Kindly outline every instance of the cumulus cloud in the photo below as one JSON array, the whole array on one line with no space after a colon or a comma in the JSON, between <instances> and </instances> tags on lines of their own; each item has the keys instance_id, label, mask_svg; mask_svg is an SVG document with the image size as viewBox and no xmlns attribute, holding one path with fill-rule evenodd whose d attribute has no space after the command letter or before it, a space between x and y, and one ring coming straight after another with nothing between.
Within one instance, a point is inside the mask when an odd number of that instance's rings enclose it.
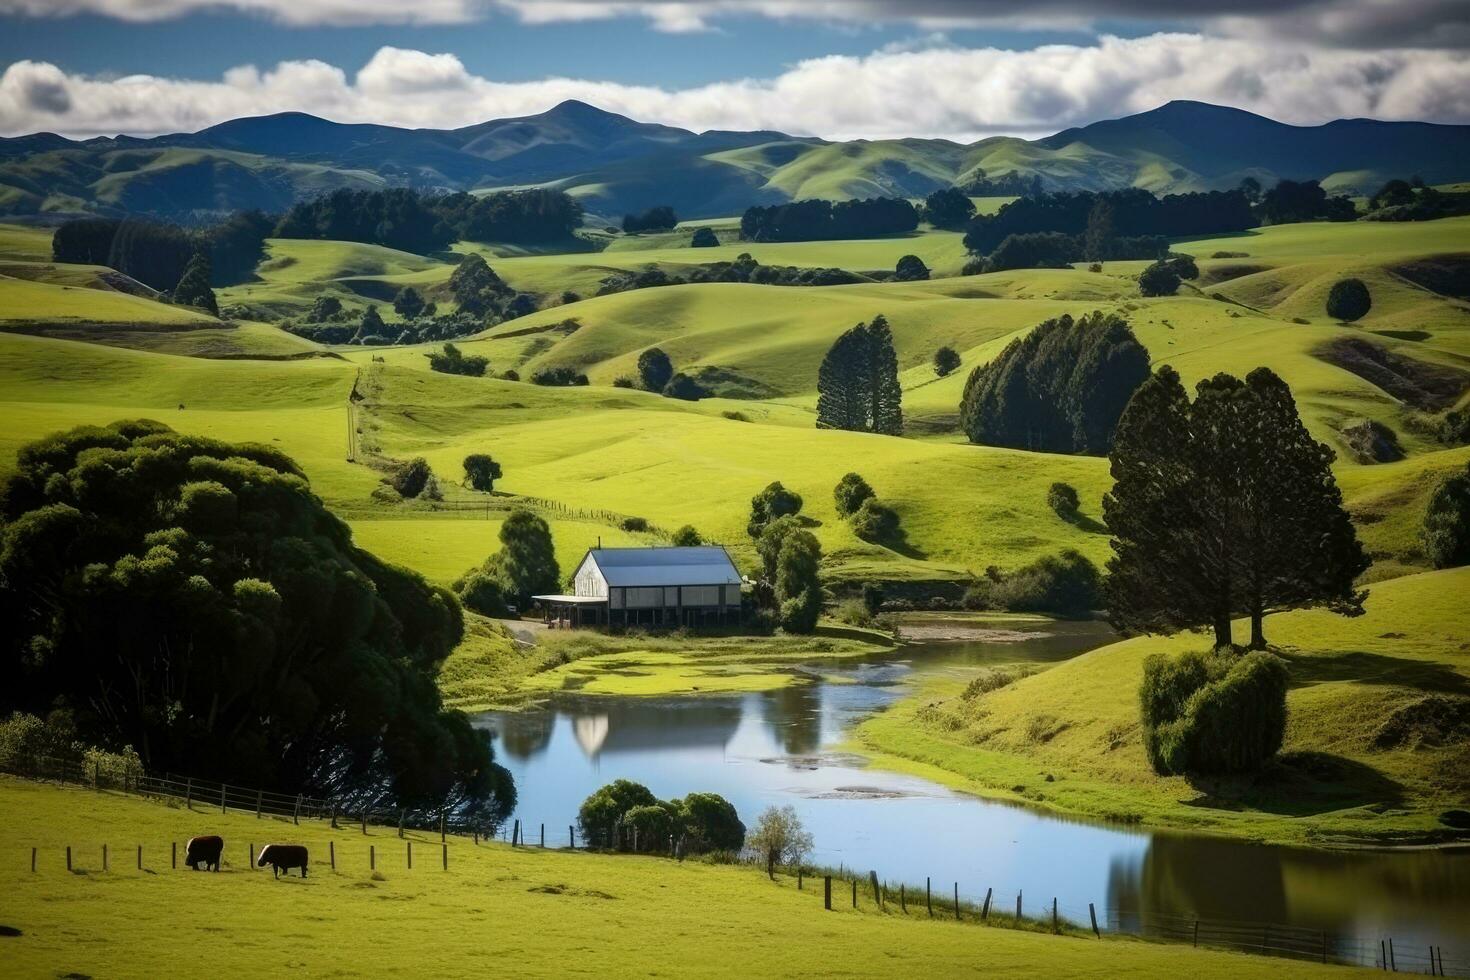
<instances>
[{"instance_id":1,"label":"cumulus cloud","mask_svg":"<svg viewBox=\"0 0 1470 980\"><path fill-rule=\"evenodd\" d=\"M723 17L752 16L845 24L908 23L934 28L995 25L1024 28L1086 27L1096 23L1137 20L1172 23L1235 36L1291 37L1355 46L1470 47L1470 5L1463 0L1032 0L1020 5L1011 0L411 0L59 0L0 0L0 13L58 17L88 12L132 21L152 21L212 10L232 10L261 15L287 24L460 23L504 10L531 24L630 17L642 17L658 30L681 32L704 30Z\"/></svg>"},{"instance_id":2,"label":"cumulus cloud","mask_svg":"<svg viewBox=\"0 0 1470 980\"><path fill-rule=\"evenodd\" d=\"M79 136L190 131L235 117L299 109L339 121L447 128L542 111L565 99L579 99L634 118L694 129L770 129L831 137L939 136L965 141L991 134L1039 135L1105 118L1147 110L1174 99L1194 99L1239 107L1288 122L1311 124L1345 116L1470 123L1470 56L1453 51L1317 49L1189 34L1158 34L1132 40L1105 36L1088 45L1049 45L1021 51L930 46L915 50L880 50L865 57L831 56L801 61L774 78L733 80L677 90L564 77L508 84L473 74L453 55L384 47L353 75L322 61L287 61L266 70L241 65L214 82L147 75L105 78L66 73L48 63L21 60L0 74L0 131L11 135L46 130Z\"/></svg>"}]
</instances>

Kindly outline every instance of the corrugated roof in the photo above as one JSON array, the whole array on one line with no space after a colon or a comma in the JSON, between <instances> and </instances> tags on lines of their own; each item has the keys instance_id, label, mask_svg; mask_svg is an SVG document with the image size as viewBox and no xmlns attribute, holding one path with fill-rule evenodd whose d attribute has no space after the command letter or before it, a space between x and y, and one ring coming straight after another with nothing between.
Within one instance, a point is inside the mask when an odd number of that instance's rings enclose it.
<instances>
[{"instance_id":1,"label":"corrugated roof","mask_svg":"<svg viewBox=\"0 0 1470 980\"><path fill-rule=\"evenodd\" d=\"M611 587L622 587L740 584L741 577L723 548L710 546L688 547L612 548L592 549L589 554Z\"/></svg>"}]
</instances>

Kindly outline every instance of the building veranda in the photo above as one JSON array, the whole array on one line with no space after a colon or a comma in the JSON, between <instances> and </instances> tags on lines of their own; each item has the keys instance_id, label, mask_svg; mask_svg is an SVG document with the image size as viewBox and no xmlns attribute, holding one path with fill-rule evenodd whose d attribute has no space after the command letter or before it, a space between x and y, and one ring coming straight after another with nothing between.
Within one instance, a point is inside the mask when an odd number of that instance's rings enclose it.
<instances>
[{"instance_id":1,"label":"building veranda","mask_svg":"<svg viewBox=\"0 0 1470 980\"><path fill-rule=\"evenodd\" d=\"M587 551L573 577L573 594L533 596L546 611L547 624L559 629L586 626L656 626L663 627L733 625L740 621L742 578L724 548L717 546L688 547L596 548Z\"/></svg>"}]
</instances>

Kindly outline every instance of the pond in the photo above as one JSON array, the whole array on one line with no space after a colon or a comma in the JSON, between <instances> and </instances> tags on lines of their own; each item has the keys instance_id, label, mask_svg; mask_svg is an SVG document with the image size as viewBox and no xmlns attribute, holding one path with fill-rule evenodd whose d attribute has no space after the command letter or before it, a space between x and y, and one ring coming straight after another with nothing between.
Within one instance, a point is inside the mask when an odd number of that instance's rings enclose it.
<instances>
[{"instance_id":1,"label":"pond","mask_svg":"<svg viewBox=\"0 0 1470 980\"><path fill-rule=\"evenodd\" d=\"M1392 936L1405 967L1409 950L1443 944L1448 964L1470 958L1470 851L1324 851L1249 844L1211 836L1156 832L1077 821L959 793L924 779L868 767L862 758L840 750L854 724L908 692L908 680L946 670L970 676L979 665L1062 660L1113 639L1102 624L1020 620L980 639L919 642L842 666L812 665L813 681L765 693L654 698L601 698L564 694L531 711L485 713L476 722L495 733L498 760L513 772L519 795L517 814L535 844L543 822L548 844L564 845L582 799L616 777L644 783L661 799L707 790L729 798L749 826L766 806L792 804L815 839L814 863L842 867L913 885L932 877L935 895L980 900L993 888L997 907L1013 912L1018 892L1028 915L1042 914L1056 897L1062 916L1085 925L1092 902L1101 922L1133 927L1166 917L1291 926L1362 939L1366 957Z\"/></svg>"}]
</instances>

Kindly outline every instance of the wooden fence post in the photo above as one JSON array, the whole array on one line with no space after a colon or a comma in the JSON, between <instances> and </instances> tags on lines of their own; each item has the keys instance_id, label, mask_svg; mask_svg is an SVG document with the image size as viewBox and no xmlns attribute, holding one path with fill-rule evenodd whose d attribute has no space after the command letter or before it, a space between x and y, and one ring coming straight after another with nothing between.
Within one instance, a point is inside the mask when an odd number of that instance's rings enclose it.
<instances>
[{"instance_id":1,"label":"wooden fence post","mask_svg":"<svg viewBox=\"0 0 1470 980\"><path fill-rule=\"evenodd\" d=\"M408 871L412 869L412 841L410 840L406 842L407 867Z\"/></svg>"},{"instance_id":2,"label":"wooden fence post","mask_svg":"<svg viewBox=\"0 0 1470 980\"><path fill-rule=\"evenodd\" d=\"M446 815L444 811L441 811L440 829L441 839L441 843L445 843L447 841L446 834Z\"/></svg>"},{"instance_id":3,"label":"wooden fence post","mask_svg":"<svg viewBox=\"0 0 1470 980\"><path fill-rule=\"evenodd\" d=\"M299 825L299 816L302 800L301 794L297 794L293 811L293 825Z\"/></svg>"},{"instance_id":4,"label":"wooden fence post","mask_svg":"<svg viewBox=\"0 0 1470 980\"><path fill-rule=\"evenodd\" d=\"M857 909L857 881L855 878L851 880L852 892L852 907Z\"/></svg>"},{"instance_id":5,"label":"wooden fence post","mask_svg":"<svg viewBox=\"0 0 1470 980\"><path fill-rule=\"evenodd\" d=\"M957 922L961 920L961 916L958 891L958 885L956 881L954 884L954 915Z\"/></svg>"},{"instance_id":6,"label":"wooden fence post","mask_svg":"<svg viewBox=\"0 0 1470 980\"><path fill-rule=\"evenodd\" d=\"M831 910L832 906L831 895L831 876L828 875L824 877L824 906L826 910Z\"/></svg>"},{"instance_id":7,"label":"wooden fence post","mask_svg":"<svg viewBox=\"0 0 1470 980\"><path fill-rule=\"evenodd\" d=\"M569 825L569 839L570 843L569 846L571 849L575 849L575 825Z\"/></svg>"},{"instance_id":8,"label":"wooden fence post","mask_svg":"<svg viewBox=\"0 0 1470 980\"><path fill-rule=\"evenodd\" d=\"M881 911L884 906L883 897L881 893L879 881L875 870L870 870L869 875L869 881L874 893L874 901Z\"/></svg>"},{"instance_id":9,"label":"wooden fence post","mask_svg":"<svg viewBox=\"0 0 1470 980\"><path fill-rule=\"evenodd\" d=\"M330 809L330 824L332 829L338 829L337 814L337 809L335 801L333 799Z\"/></svg>"},{"instance_id":10,"label":"wooden fence post","mask_svg":"<svg viewBox=\"0 0 1470 980\"><path fill-rule=\"evenodd\" d=\"M901 882L900 889L900 898L901 910L903 914L907 915L905 886Z\"/></svg>"},{"instance_id":11,"label":"wooden fence post","mask_svg":"<svg viewBox=\"0 0 1470 980\"><path fill-rule=\"evenodd\" d=\"M68 871L72 871L72 860L71 847L69 844L66 848L66 866Z\"/></svg>"},{"instance_id":12,"label":"wooden fence post","mask_svg":"<svg viewBox=\"0 0 1470 980\"><path fill-rule=\"evenodd\" d=\"M1059 934L1059 922L1057 898L1054 896L1052 912L1052 922L1054 934Z\"/></svg>"},{"instance_id":13,"label":"wooden fence post","mask_svg":"<svg viewBox=\"0 0 1470 980\"><path fill-rule=\"evenodd\" d=\"M983 904L981 920L984 922L988 921L988 913L991 906L993 888L987 888L987 893Z\"/></svg>"},{"instance_id":14,"label":"wooden fence post","mask_svg":"<svg viewBox=\"0 0 1470 980\"><path fill-rule=\"evenodd\" d=\"M329 861L331 870L335 871L336 867L335 856L335 841L329 841Z\"/></svg>"},{"instance_id":15,"label":"wooden fence post","mask_svg":"<svg viewBox=\"0 0 1470 980\"><path fill-rule=\"evenodd\" d=\"M171 842L171 866L174 870L177 868L177 842Z\"/></svg>"},{"instance_id":16,"label":"wooden fence post","mask_svg":"<svg viewBox=\"0 0 1470 980\"><path fill-rule=\"evenodd\" d=\"M447 871L447 842L445 843L441 843L441 847L442 869Z\"/></svg>"},{"instance_id":17,"label":"wooden fence post","mask_svg":"<svg viewBox=\"0 0 1470 980\"><path fill-rule=\"evenodd\" d=\"M143 849L141 843L137 847L137 870L141 871L143 866L142 861L142 853Z\"/></svg>"},{"instance_id":18,"label":"wooden fence post","mask_svg":"<svg viewBox=\"0 0 1470 980\"><path fill-rule=\"evenodd\" d=\"M370 844L369 850L370 856L370 871L375 870L375 845Z\"/></svg>"},{"instance_id":19,"label":"wooden fence post","mask_svg":"<svg viewBox=\"0 0 1470 980\"><path fill-rule=\"evenodd\" d=\"M1391 971L1396 973L1396 958L1392 939L1390 936L1387 941L1388 949L1388 957Z\"/></svg>"},{"instance_id":20,"label":"wooden fence post","mask_svg":"<svg viewBox=\"0 0 1470 980\"><path fill-rule=\"evenodd\" d=\"M108 869L108 846L105 842L102 846L102 869L105 873Z\"/></svg>"},{"instance_id":21,"label":"wooden fence post","mask_svg":"<svg viewBox=\"0 0 1470 980\"><path fill-rule=\"evenodd\" d=\"M255 861L255 851L253 842L249 842L247 845L247 869L252 871L256 868Z\"/></svg>"},{"instance_id":22,"label":"wooden fence post","mask_svg":"<svg viewBox=\"0 0 1470 980\"><path fill-rule=\"evenodd\" d=\"M1199 920L1196 918L1193 928L1193 946L1197 948L1198 946Z\"/></svg>"},{"instance_id":23,"label":"wooden fence post","mask_svg":"<svg viewBox=\"0 0 1470 980\"><path fill-rule=\"evenodd\" d=\"M1018 890L1018 893L1016 903L1016 910L1015 917L1018 922L1022 919L1022 891Z\"/></svg>"},{"instance_id":24,"label":"wooden fence post","mask_svg":"<svg viewBox=\"0 0 1470 980\"><path fill-rule=\"evenodd\" d=\"M926 904L929 917L933 916L931 880L931 879L926 877Z\"/></svg>"},{"instance_id":25,"label":"wooden fence post","mask_svg":"<svg viewBox=\"0 0 1470 980\"><path fill-rule=\"evenodd\" d=\"M222 784L221 787L220 801L221 811L222 814L226 813L226 802L227 784Z\"/></svg>"},{"instance_id":26,"label":"wooden fence post","mask_svg":"<svg viewBox=\"0 0 1470 980\"><path fill-rule=\"evenodd\" d=\"M1092 928L1097 938L1100 938L1100 933L1095 912L1095 907L1093 903L1089 903L1089 911ZM1325 961L1325 932L1324 934L1324 963Z\"/></svg>"},{"instance_id":27,"label":"wooden fence post","mask_svg":"<svg viewBox=\"0 0 1470 980\"><path fill-rule=\"evenodd\" d=\"M37 848L33 846L31 849L31 872L35 874L37 863Z\"/></svg>"},{"instance_id":28,"label":"wooden fence post","mask_svg":"<svg viewBox=\"0 0 1470 980\"><path fill-rule=\"evenodd\" d=\"M545 826L544 822L540 824L540 846L543 850L545 847Z\"/></svg>"}]
</instances>

